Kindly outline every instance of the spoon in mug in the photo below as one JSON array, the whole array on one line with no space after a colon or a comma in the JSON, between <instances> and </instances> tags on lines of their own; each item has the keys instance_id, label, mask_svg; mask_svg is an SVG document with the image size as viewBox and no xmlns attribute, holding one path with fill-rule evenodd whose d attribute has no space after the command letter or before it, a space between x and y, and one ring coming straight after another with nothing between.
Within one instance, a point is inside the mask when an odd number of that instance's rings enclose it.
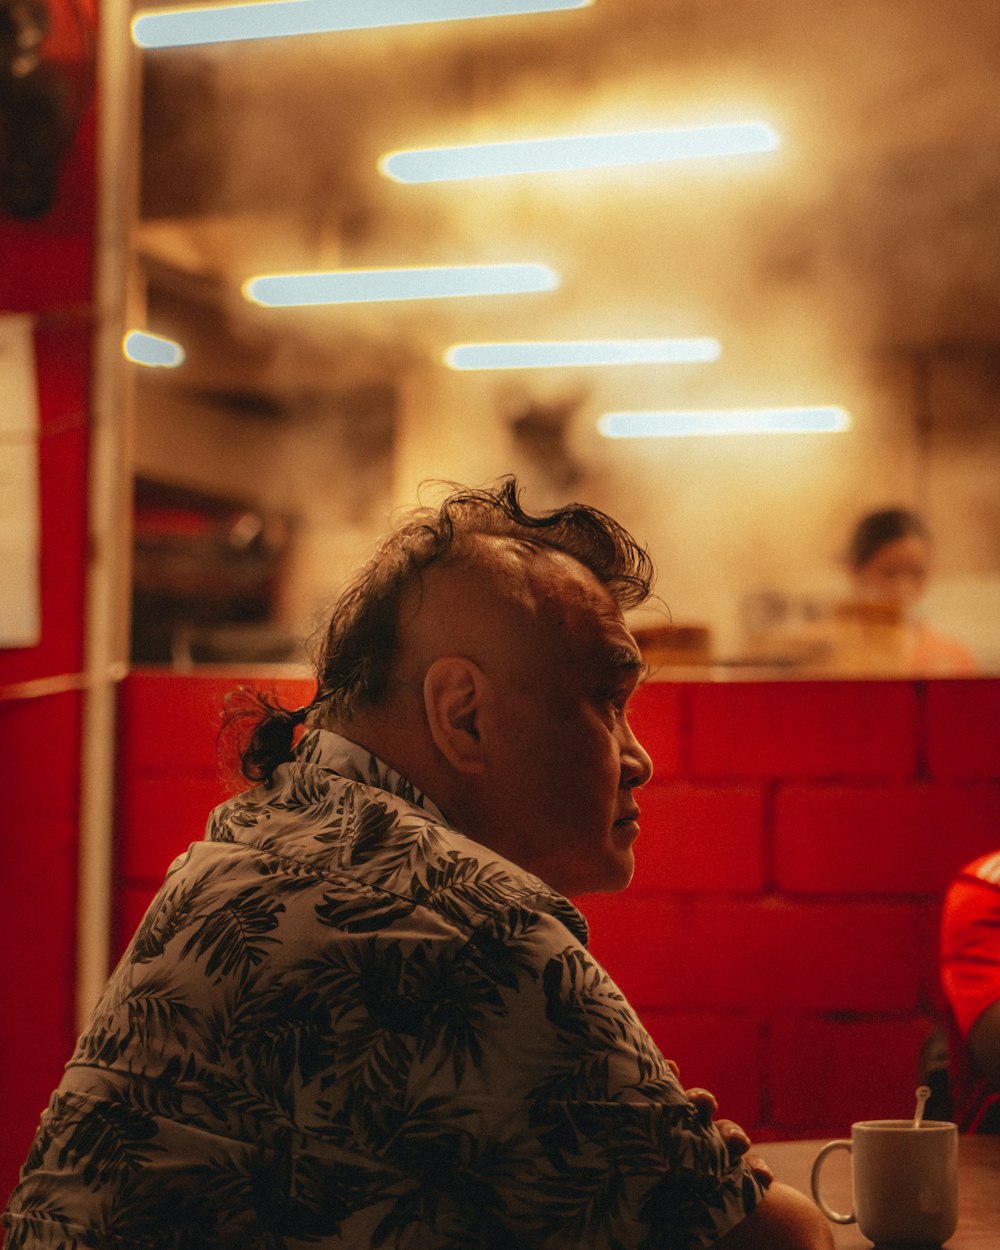
<instances>
[{"instance_id":1,"label":"spoon in mug","mask_svg":"<svg viewBox=\"0 0 1000 1250\"><path fill-rule=\"evenodd\" d=\"M923 1116L925 1105L931 1093L930 1087L922 1085L915 1090L917 1102L912 1127L916 1129L920 1128Z\"/></svg>"}]
</instances>

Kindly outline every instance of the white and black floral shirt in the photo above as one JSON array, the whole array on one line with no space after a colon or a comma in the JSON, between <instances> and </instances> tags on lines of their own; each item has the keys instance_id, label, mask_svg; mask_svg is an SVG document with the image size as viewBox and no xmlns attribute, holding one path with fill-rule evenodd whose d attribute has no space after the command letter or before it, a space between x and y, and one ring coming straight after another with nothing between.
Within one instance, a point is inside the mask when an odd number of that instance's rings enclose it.
<instances>
[{"instance_id":1,"label":"white and black floral shirt","mask_svg":"<svg viewBox=\"0 0 1000 1250\"><path fill-rule=\"evenodd\" d=\"M292 1250L326 1248L668 1247L677 1250L711 1245L758 1202L761 1190L743 1163L730 1163L717 1131L703 1125L624 997L586 950L586 922L571 904L539 881L452 829L430 801L378 760L335 734L311 730L270 789L253 788L215 809L205 838L174 863L99 1004L43 1119L7 1214L8 1247L112 1247L116 1250Z\"/></svg>"}]
</instances>

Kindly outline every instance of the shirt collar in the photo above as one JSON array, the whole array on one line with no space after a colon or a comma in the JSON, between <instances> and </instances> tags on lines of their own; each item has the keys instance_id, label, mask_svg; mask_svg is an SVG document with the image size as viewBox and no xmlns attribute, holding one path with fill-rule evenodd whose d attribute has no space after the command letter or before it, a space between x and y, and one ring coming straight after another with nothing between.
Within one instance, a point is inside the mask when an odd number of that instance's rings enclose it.
<instances>
[{"instance_id":1,"label":"shirt collar","mask_svg":"<svg viewBox=\"0 0 1000 1250\"><path fill-rule=\"evenodd\" d=\"M453 827L435 803L404 777L365 748L334 732L322 729L312 729L303 734L296 748L296 757L300 762L314 764L334 772L348 779L384 790L422 809L438 823Z\"/></svg>"},{"instance_id":2,"label":"shirt collar","mask_svg":"<svg viewBox=\"0 0 1000 1250\"><path fill-rule=\"evenodd\" d=\"M303 734L294 751L298 762L330 770L349 780L384 790L421 809L434 821L455 832L459 833L430 798L400 774L366 749L333 731L314 728ZM516 865L508 865L523 880L539 887L538 899L546 899L545 909L558 918L585 947L588 941L588 924L574 904ZM483 846L483 852L506 864Z\"/></svg>"}]
</instances>

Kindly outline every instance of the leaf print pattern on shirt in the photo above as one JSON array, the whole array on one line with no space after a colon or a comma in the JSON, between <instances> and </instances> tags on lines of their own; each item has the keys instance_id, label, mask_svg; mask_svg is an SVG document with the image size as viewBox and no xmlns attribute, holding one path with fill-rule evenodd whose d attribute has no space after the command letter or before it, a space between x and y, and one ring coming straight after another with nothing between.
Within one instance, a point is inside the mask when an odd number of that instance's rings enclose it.
<instances>
[{"instance_id":1,"label":"leaf print pattern on shirt","mask_svg":"<svg viewBox=\"0 0 1000 1250\"><path fill-rule=\"evenodd\" d=\"M64 1113L64 1123L69 1127L62 1133L62 1144L57 1156L58 1167L78 1167L84 1186L95 1188L120 1172L137 1172L160 1148L154 1140L157 1129L155 1119L144 1111L135 1107L126 1097L119 1095L105 1100L96 1112L86 1098L67 1097Z\"/></svg>"},{"instance_id":2,"label":"leaf print pattern on shirt","mask_svg":"<svg viewBox=\"0 0 1000 1250\"><path fill-rule=\"evenodd\" d=\"M252 966L260 964L265 957L267 946L277 943L278 939L272 935L278 924L278 915L285 910L284 904L268 898L264 886L249 886L207 915L196 933L190 937L181 952L182 960L193 952L196 960L207 956L206 973L217 983L240 968L245 976Z\"/></svg>"},{"instance_id":3,"label":"leaf print pattern on shirt","mask_svg":"<svg viewBox=\"0 0 1000 1250\"><path fill-rule=\"evenodd\" d=\"M222 804L208 819L206 838L176 860L97 1007L44 1117L7 1212L8 1250L352 1250L359 1246L432 1250L498 1250L515 1247L698 1250L712 1245L759 1200L759 1188L743 1164L730 1162L716 1132L701 1125L662 1056L613 982L586 951L586 923L568 899L448 826L431 801L370 754L325 731L310 731L269 789L257 787Z\"/></svg>"},{"instance_id":4,"label":"leaf print pattern on shirt","mask_svg":"<svg viewBox=\"0 0 1000 1250\"><path fill-rule=\"evenodd\" d=\"M368 933L386 928L407 917L414 911L415 905L413 901L380 891L358 889L351 891L327 890L315 909L316 917L322 925L342 930L346 933Z\"/></svg>"},{"instance_id":5,"label":"leaf print pattern on shirt","mask_svg":"<svg viewBox=\"0 0 1000 1250\"><path fill-rule=\"evenodd\" d=\"M206 883L202 878L188 885L179 883L171 885L169 878L151 904L132 941L131 954L136 963L145 963L159 957L171 939L194 919L196 912L196 905L204 892Z\"/></svg>"}]
</instances>

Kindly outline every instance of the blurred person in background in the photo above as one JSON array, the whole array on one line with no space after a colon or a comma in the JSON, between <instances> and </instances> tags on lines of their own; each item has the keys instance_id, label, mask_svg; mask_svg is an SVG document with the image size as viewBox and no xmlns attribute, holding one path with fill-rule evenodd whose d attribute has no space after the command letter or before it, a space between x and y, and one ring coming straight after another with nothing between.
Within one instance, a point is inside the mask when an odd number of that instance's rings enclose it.
<instances>
[{"instance_id":1,"label":"blurred person in background","mask_svg":"<svg viewBox=\"0 0 1000 1250\"><path fill-rule=\"evenodd\" d=\"M949 1081L953 1117L962 1132L1000 1134L1000 850L971 862L959 872L946 893L942 914L940 958L942 988L950 1008Z\"/></svg>"},{"instance_id":2,"label":"blurred person in background","mask_svg":"<svg viewBox=\"0 0 1000 1250\"><path fill-rule=\"evenodd\" d=\"M920 514L900 506L875 510L859 518L850 536L845 557L851 595L834 605L829 615L807 631L801 650L807 667L847 675L938 677L970 675L976 671L972 654L959 642L938 632L921 617L918 609L930 578L932 545L929 529Z\"/></svg>"},{"instance_id":3,"label":"blurred person in background","mask_svg":"<svg viewBox=\"0 0 1000 1250\"><path fill-rule=\"evenodd\" d=\"M577 503L537 516L523 510L513 478L492 489L458 491L400 523L339 597L319 652L314 700L294 712L259 697L249 708L242 771L255 784L211 813L206 837L176 860L96 1008L46 1112L5 1217L11 1250L48 1246L133 1250L310 1250L369 1247L452 1250L584 1247L590 1250L833 1250L827 1221L804 1195L771 1179L738 1126L715 1119L712 1095L684 1089L631 1007L587 949L587 924L568 896L625 889L633 872L641 790L652 763L630 728L627 708L644 666L622 614L649 597L653 572L647 553L609 516Z\"/></svg>"}]
</instances>

